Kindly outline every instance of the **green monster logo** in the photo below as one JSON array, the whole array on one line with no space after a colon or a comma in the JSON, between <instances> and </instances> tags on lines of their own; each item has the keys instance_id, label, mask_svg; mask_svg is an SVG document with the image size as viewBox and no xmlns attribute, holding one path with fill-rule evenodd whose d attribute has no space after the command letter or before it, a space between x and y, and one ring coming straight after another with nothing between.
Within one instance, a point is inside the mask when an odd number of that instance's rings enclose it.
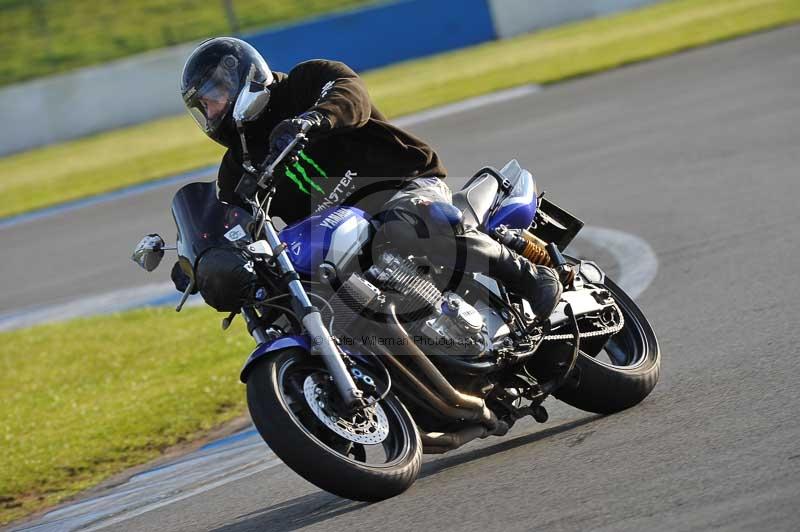
<instances>
[{"instance_id":1,"label":"green monster logo","mask_svg":"<svg viewBox=\"0 0 800 532\"><path fill-rule=\"evenodd\" d=\"M307 172L302 165L306 164L317 174L327 179L328 177L324 170L310 157L302 151L298 152L299 160L290 166L288 164L285 168L285 174L290 180L296 184L301 191L309 195L312 195L306 185L310 186L313 190L320 194L325 194L324 190L311 178L309 177Z\"/></svg>"}]
</instances>

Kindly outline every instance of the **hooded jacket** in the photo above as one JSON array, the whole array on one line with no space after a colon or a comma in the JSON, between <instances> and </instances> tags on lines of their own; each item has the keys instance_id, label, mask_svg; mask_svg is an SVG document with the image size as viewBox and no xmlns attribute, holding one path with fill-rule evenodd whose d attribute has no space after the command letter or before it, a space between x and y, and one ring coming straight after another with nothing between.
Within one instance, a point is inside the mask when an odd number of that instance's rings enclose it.
<instances>
[{"instance_id":1,"label":"hooded jacket","mask_svg":"<svg viewBox=\"0 0 800 532\"><path fill-rule=\"evenodd\" d=\"M313 136L295 164L277 168L277 190L272 202L271 215L281 217L288 225L324 208L341 204L354 205L373 213L408 180L420 177L445 177L446 171L435 151L421 139L391 124L374 105L362 80L354 71L341 62L322 60L311 60L297 65L287 74L276 72L268 107L257 120L247 125L246 138L252 161L261 161L268 155L270 131L281 121L308 111L318 111L330 121L331 130ZM230 203L240 203L234 191L243 173L241 147L237 137L231 136L225 143L229 148L223 157L218 176L220 199Z\"/></svg>"}]
</instances>

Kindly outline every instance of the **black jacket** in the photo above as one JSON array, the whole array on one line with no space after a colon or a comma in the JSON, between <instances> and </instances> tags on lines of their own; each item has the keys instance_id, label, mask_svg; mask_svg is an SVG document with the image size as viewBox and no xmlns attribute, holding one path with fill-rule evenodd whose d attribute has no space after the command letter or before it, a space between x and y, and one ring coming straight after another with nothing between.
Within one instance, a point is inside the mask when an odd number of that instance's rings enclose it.
<instances>
[{"instance_id":1,"label":"black jacket","mask_svg":"<svg viewBox=\"0 0 800 532\"><path fill-rule=\"evenodd\" d=\"M261 161L267 156L269 135L276 123L308 111L318 111L329 119L332 127L329 132L312 137L295 165L278 169L278 188L272 203L271 214L280 217L287 223L293 223L324 207L341 204L354 204L373 212L408 179L426 176L445 177L446 171L433 149L420 139L392 125L373 104L363 82L356 73L343 63L324 60L312 60L296 65L288 75L276 72L269 105L259 119L247 126L247 142L253 161ZM233 191L243 172L241 148L238 142L230 142L221 164L218 177L221 200L238 204L238 199Z\"/></svg>"}]
</instances>

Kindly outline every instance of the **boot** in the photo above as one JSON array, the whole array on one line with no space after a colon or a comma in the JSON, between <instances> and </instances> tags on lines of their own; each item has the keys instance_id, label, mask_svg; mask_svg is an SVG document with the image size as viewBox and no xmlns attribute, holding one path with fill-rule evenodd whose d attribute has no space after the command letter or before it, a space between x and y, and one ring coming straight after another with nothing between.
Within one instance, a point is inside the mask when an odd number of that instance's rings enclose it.
<instances>
[{"instance_id":1,"label":"boot","mask_svg":"<svg viewBox=\"0 0 800 532\"><path fill-rule=\"evenodd\" d=\"M538 319L544 321L551 315L559 302L563 291L563 287L555 270L549 267L533 264L502 245L499 257L491 261L489 275L503 282L507 289L523 296L530 302L533 311Z\"/></svg>"}]
</instances>

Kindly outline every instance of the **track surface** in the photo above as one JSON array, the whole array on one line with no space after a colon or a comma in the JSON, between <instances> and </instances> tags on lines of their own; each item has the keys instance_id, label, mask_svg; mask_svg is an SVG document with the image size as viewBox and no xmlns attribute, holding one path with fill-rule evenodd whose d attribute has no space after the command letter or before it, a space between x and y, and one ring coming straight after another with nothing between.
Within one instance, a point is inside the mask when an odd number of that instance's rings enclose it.
<instances>
[{"instance_id":1,"label":"track surface","mask_svg":"<svg viewBox=\"0 0 800 532\"><path fill-rule=\"evenodd\" d=\"M212 530L230 532L309 529L398 530L688 530L718 528L738 530L797 530L800 525L800 395L796 377L800 372L796 333L800 296L795 267L799 260L800 187L800 27L792 27L568 83L533 96L448 117L415 129L439 148L453 175L465 174L487 162L496 166L515 156L532 169L553 199L590 223L636 233L650 243L659 257L659 276L639 300L660 338L664 358L661 382L649 399L630 411L608 417L594 416L554 403L549 424L521 423L505 438L479 441L446 456L427 459L420 479L408 493L373 506L342 500L318 490L281 465L115 525L116 530ZM33 302L42 303L140 282L125 258L139 235L155 230L172 235L167 207L172 191L163 190L3 232L4 258L2 262L2 309Z\"/></svg>"}]
</instances>

